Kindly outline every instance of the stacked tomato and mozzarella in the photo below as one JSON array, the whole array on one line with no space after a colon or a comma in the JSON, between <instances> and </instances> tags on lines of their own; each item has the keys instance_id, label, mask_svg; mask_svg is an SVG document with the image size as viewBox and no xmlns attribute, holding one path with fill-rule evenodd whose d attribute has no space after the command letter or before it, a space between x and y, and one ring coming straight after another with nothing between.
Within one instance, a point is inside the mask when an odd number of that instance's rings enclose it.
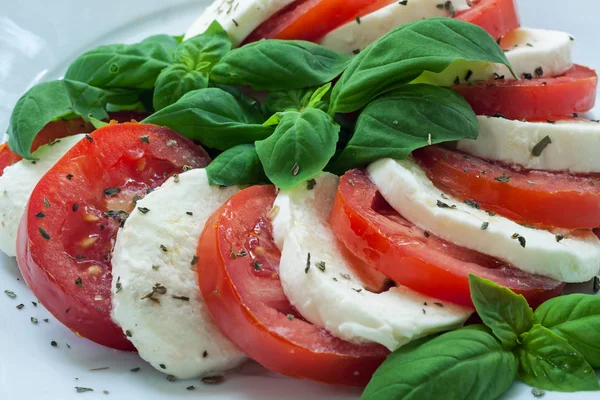
<instances>
[{"instance_id":1,"label":"stacked tomato and mozzarella","mask_svg":"<svg viewBox=\"0 0 600 400\"><path fill-rule=\"evenodd\" d=\"M18 160L4 147L0 148L0 248L9 255L16 255L23 276L40 301L68 328L98 343L117 349L136 350L158 370L181 379L209 375L240 365L248 356L279 374L337 384L364 385L389 352L417 338L461 326L472 313L467 274L483 276L522 294L534 305L560 293L566 282L585 282L600 270L600 241L592 230L600 225L600 164L593 151L600 143L600 124L571 115L593 107L597 79L594 72L571 62L572 39L567 33L520 28L512 0L453 1L351 1L324 0L216 1L189 30L188 37L200 32L216 17L237 45L266 37L314 40L340 51L356 52L398 24L435 16L458 17L481 25L498 38L520 80L514 80L506 68L484 64L450 80L480 116L480 138L420 149L406 160L381 159L363 170L353 170L340 177L324 172L294 189L277 191L272 185L241 188L210 186L205 168L209 160L204 150L169 129L137 123L112 124L85 135L52 140L73 134L72 122L55 122L48 127L61 133L41 134L34 161ZM420 77L427 80L447 79L447 74ZM91 128L82 124L74 130L90 132Z\"/></svg>"}]
</instances>

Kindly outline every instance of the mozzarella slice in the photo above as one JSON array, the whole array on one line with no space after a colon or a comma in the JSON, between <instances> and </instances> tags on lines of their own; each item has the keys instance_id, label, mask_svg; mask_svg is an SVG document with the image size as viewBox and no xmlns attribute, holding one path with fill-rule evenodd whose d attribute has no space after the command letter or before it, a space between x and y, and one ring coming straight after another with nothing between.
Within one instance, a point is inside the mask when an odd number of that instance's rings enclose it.
<instances>
[{"instance_id":1,"label":"mozzarella slice","mask_svg":"<svg viewBox=\"0 0 600 400\"><path fill-rule=\"evenodd\" d=\"M50 144L39 147L33 154L35 161L27 160L22 160L6 168L0 179L0 249L9 256L16 256L16 242L18 226L33 190L39 181L52 166L74 145L85 136L83 135L76 135L58 140Z\"/></svg>"},{"instance_id":2,"label":"mozzarella slice","mask_svg":"<svg viewBox=\"0 0 600 400\"><path fill-rule=\"evenodd\" d=\"M359 275L344 255L344 246L338 243L328 221L329 213L336 193L338 177L324 173L317 177L317 183L313 190L307 190L306 186L300 185L291 190L280 191L274 205L278 210L273 220L274 238L282 248L279 273L284 291L291 303L308 321L327 330L337 337L356 343L371 342L380 343L392 351L412 340L433 333L452 329L461 326L470 315L472 310L437 300L420 294L405 287L394 287L382 293L374 293L367 290ZM310 252L310 266L307 271L308 257Z\"/></svg>"},{"instance_id":3,"label":"mozzarella slice","mask_svg":"<svg viewBox=\"0 0 600 400\"><path fill-rule=\"evenodd\" d=\"M529 122L510 120L503 118L479 116L479 137L475 140L465 139L457 141L457 149L484 159L520 165L528 169L555 171L568 171L574 173L595 173L600 172L600 158L596 152L600 147L600 123L581 119L559 120L553 123L543 122ZM550 138L551 142L538 157L532 155L533 148L547 136Z\"/></svg>"},{"instance_id":4,"label":"mozzarella slice","mask_svg":"<svg viewBox=\"0 0 600 400\"><path fill-rule=\"evenodd\" d=\"M421 228L432 232L444 239L459 245L506 261L523 271L550 277L563 282L584 282L593 278L600 269L600 241L591 231L578 233L558 242L552 232L522 226L506 218L499 216L491 216L483 210L477 209L444 194L434 186L417 164L411 160L398 161L389 159L382 159L368 166L369 175L389 204L404 217ZM487 228L482 230L483 223L488 223Z\"/></svg>"},{"instance_id":5,"label":"mozzarella slice","mask_svg":"<svg viewBox=\"0 0 600 400\"><path fill-rule=\"evenodd\" d=\"M444 1L436 0L410 0L406 2L396 1L389 5L364 16L360 16L360 21L351 21L335 29L326 35L320 42L324 46L342 53L352 53L362 49L387 33L394 28L404 24L426 18L439 17L451 17L450 12L443 7L437 7ZM459 11L471 8L466 0L455 0L451 2L455 10Z\"/></svg>"},{"instance_id":6,"label":"mozzarella slice","mask_svg":"<svg viewBox=\"0 0 600 400\"><path fill-rule=\"evenodd\" d=\"M219 372L236 366L245 360L245 355L223 335L214 323L200 294L194 265L197 243L208 217L237 191L235 187L225 188L210 186L204 169L195 169L168 180L159 188L137 203L138 208L131 213L124 227L118 233L112 260L113 318L121 327L138 350L141 357L160 371L181 379L205 376L212 372ZM156 284L167 289L163 295L160 291L150 296ZM139 209L148 210L144 215Z\"/></svg>"},{"instance_id":7,"label":"mozzarella slice","mask_svg":"<svg viewBox=\"0 0 600 400\"><path fill-rule=\"evenodd\" d=\"M229 35L235 47L242 43L244 39L252 33L260 24L279 11L288 5L294 2L294 0L215 0L190 27L185 35L184 40L188 39L204 32L214 20L218 21Z\"/></svg>"}]
</instances>

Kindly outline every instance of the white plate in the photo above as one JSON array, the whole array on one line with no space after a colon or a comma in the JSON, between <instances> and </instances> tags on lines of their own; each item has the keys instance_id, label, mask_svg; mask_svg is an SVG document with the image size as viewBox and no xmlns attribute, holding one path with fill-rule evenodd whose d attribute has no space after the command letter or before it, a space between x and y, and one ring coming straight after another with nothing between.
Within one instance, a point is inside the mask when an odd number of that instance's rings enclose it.
<instances>
[{"instance_id":1,"label":"white plate","mask_svg":"<svg viewBox=\"0 0 600 400\"><path fill-rule=\"evenodd\" d=\"M204 385L197 380L168 382L163 374L155 370L136 355L113 351L77 337L59 323L42 306L34 307L31 302L36 300L23 282L14 260L0 255L0 400L60 400L89 398L171 400L198 398L231 400L242 399L358 399L360 391L286 378L271 373L254 363L248 363L237 372L228 374L225 383L215 386ZM0 128L5 131L12 106L23 92L37 81L59 78L71 60L81 52L100 44L136 41L151 34L162 33L181 34L206 5L207 0L191 2L184 0L51 0L0 0ZM520 0L522 20L528 26L570 31L577 38L575 56L578 63L600 67L600 58L596 42L598 37L596 0L572 0L568 2L556 0ZM517 383L506 395L506 399L532 399L530 388ZM547 393L544 399L598 399L598 393L580 393L573 395ZM94 388L94 393L76 394L75 386ZM14 291L18 298L12 299L2 293L7 289ZM38 326L31 323L31 317L38 318ZM50 345L52 339L58 342L57 349ZM142 367L137 374L129 370L136 367ZM21 303L26 305L21 311L15 308ZM193 392L185 389L192 385L196 388ZM104 367L109 369L94 371L89 370ZM103 394L104 390L110 391L108 397Z\"/></svg>"}]
</instances>

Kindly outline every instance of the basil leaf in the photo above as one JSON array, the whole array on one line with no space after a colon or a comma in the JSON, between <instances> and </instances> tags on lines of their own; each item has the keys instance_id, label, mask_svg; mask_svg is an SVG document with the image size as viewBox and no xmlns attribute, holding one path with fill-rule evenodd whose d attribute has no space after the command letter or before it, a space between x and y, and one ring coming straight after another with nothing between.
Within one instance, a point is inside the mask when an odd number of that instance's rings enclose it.
<instances>
[{"instance_id":1,"label":"basil leaf","mask_svg":"<svg viewBox=\"0 0 600 400\"><path fill-rule=\"evenodd\" d=\"M519 335L529 330L533 324L533 311L523 296L516 294L509 289L498 285L490 281L471 274L469 274L469 283L471 296L477 312L483 323L491 329L494 334L506 348L513 349L517 344Z\"/></svg>"},{"instance_id":2,"label":"basil leaf","mask_svg":"<svg viewBox=\"0 0 600 400\"><path fill-rule=\"evenodd\" d=\"M56 119L74 114L82 117L87 121L89 116L99 119L106 119L108 115L105 110L106 102L105 94L101 89L95 88L84 83L67 80L58 80L54 81L41 83L31 88L19 99L12 112L7 132L9 136L8 141L10 149L24 158L32 160L31 149L32 143L39 132L50 122Z\"/></svg>"},{"instance_id":3,"label":"basil leaf","mask_svg":"<svg viewBox=\"0 0 600 400\"><path fill-rule=\"evenodd\" d=\"M249 119L256 121L263 121L267 118L263 110L262 106L259 101L254 98L249 96L244 93L238 88L233 86L228 85L224 85L209 83L214 87L218 88L228 93L234 97L240 104L242 104L246 112L250 114Z\"/></svg>"},{"instance_id":4,"label":"basil leaf","mask_svg":"<svg viewBox=\"0 0 600 400\"><path fill-rule=\"evenodd\" d=\"M313 108L308 108L301 112L287 112L282 118L273 135L264 140L256 142L256 150L261 161L267 176L276 186L282 189L289 189L299 183L304 182L323 170L335 152L340 127L333 120L326 112Z\"/></svg>"},{"instance_id":5,"label":"basil leaf","mask_svg":"<svg viewBox=\"0 0 600 400\"><path fill-rule=\"evenodd\" d=\"M319 108L318 105L322 103L323 103L323 99L328 95L330 91L332 86L331 82L329 82L324 85L320 87L316 90L314 92L311 96L307 105L307 107L312 107Z\"/></svg>"},{"instance_id":6,"label":"basil leaf","mask_svg":"<svg viewBox=\"0 0 600 400\"><path fill-rule=\"evenodd\" d=\"M237 101L232 95L218 88L208 88L188 92L180 100L148 117L141 122L165 126L189 138L198 140L205 146L220 150L225 150L238 144L249 143L266 138L273 133L273 127L262 127L262 120L256 119L256 113L245 104Z\"/></svg>"},{"instance_id":7,"label":"basil leaf","mask_svg":"<svg viewBox=\"0 0 600 400\"><path fill-rule=\"evenodd\" d=\"M457 60L498 63L510 66L506 56L492 37L480 27L456 19L440 18L429 18L400 26L387 34L366 48L354 58L333 89L330 107L330 114L337 112L351 112L361 109L374 98L390 89L413 81L425 71L440 73Z\"/></svg>"},{"instance_id":8,"label":"basil leaf","mask_svg":"<svg viewBox=\"0 0 600 400\"><path fill-rule=\"evenodd\" d=\"M214 20L204 33L193 37L185 41L178 46L175 53L175 62L184 64L191 70L206 72L208 73L211 67L222 59L231 49L232 43L226 32L218 22Z\"/></svg>"},{"instance_id":9,"label":"basil leaf","mask_svg":"<svg viewBox=\"0 0 600 400\"><path fill-rule=\"evenodd\" d=\"M332 165L333 170L341 174L350 169L364 166L378 159L387 157L397 159L404 159L414 150L428 145L466 138L477 139L479 127L476 117L469 104L459 95L451 89L421 84L407 85L380 97L368 104L358 117L354 134L343 151Z\"/></svg>"},{"instance_id":10,"label":"basil leaf","mask_svg":"<svg viewBox=\"0 0 600 400\"><path fill-rule=\"evenodd\" d=\"M178 101L185 94L194 90L206 88L208 85L208 75L200 71L190 70L185 64L173 64L162 70L156 81L156 86L153 97L153 108L158 111Z\"/></svg>"},{"instance_id":11,"label":"basil leaf","mask_svg":"<svg viewBox=\"0 0 600 400\"><path fill-rule=\"evenodd\" d=\"M273 40L261 40L230 51L213 69L210 78L216 83L242 85L248 85L257 90L268 90L273 91L299 89L314 86L320 86L332 80L342 73L353 56L337 53L317 44L301 41Z\"/></svg>"},{"instance_id":12,"label":"basil leaf","mask_svg":"<svg viewBox=\"0 0 600 400\"><path fill-rule=\"evenodd\" d=\"M76 59L67 70L65 77L67 79L83 82L96 87L105 88L140 89L149 89L153 88L156 80L161 71L173 62L173 54L178 43L173 37L165 35L158 35L150 37L139 43L130 45L120 44L101 46L85 53Z\"/></svg>"},{"instance_id":13,"label":"basil leaf","mask_svg":"<svg viewBox=\"0 0 600 400\"><path fill-rule=\"evenodd\" d=\"M361 400L411 400L434 399L454 400L473 399L496 399L508 389L515 380L517 372L517 361L513 353L507 350L483 327L470 326L446 333L432 338L402 347L391 354L376 372L362 395Z\"/></svg>"},{"instance_id":14,"label":"basil leaf","mask_svg":"<svg viewBox=\"0 0 600 400\"><path fill-rule=\"evenodd\" d=\"M582 354L590 365L595 368L600 368L600 296L577 294L562 296L547 301L534 311L534 322L549 329L556 334L564 338L578 351Z\"/></svg>"},{"instance_id":15,"label":"basil leaf","mask_svg":"<svg viewBox=\"0 0 600 400\"><path fill-rule=\"evenodd\" d=\"M265 107L273 114L279 112L292 110L293 111L299 111L307 105L314 92L314 88L309 88L307 89L298 89L286 91L277 91L269 92L265 102Z\"/></svg>"},{"instance_id":16,"label":"basil leaf","mask_svg":"<svg viewBox=\"0 0 600 400\"><path fill-rule=\"evenodd\" d=\"M218 156L205 168L208 175L210 185L221 185L225 186L255 184L267 182L267 180L254 145L250 144L243 144L231 148L225 151Z\"/></svg>"},{"instance_id":17,"label":"basil leaf","mask_svg":"<svg viewBox=\"0 0 600 400\"><path fill-rule=\"evenodd\" d=\"M582 354L576 350L564 339L543 326L536 324L530 331L522 335L522 344L517 348L516 353L519 360L519 377L530 385L543 389L564 392L571 392L589 390L600 390L600 385L592 367L586 362Z\"/></svg>"}]
</instances>

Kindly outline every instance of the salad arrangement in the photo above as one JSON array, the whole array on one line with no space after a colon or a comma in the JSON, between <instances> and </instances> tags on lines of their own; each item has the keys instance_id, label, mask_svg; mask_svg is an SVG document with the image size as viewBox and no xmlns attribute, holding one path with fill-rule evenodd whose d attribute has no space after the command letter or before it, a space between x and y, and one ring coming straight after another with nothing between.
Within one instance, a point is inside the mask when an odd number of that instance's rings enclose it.
<instances>
[{"instance_id":1,"label":"salad arrangement","mask_svg":"<svg viewBox=\"0 0 600 400\"><path fill-rule=\"evenodd\" d=\"M62 79L33 86L17 103L11 117L7 144L0 146L0 250L16 257L25 281L46 308L75 333L114 349L136 351L170 380L203 377L209 381L250 358L279 374L333 384L365 387L363 399L497 398L519 378L539 390L574 391L600 390L593 368L600 368L600 297L580 294L559 297L566 283L590 281L600 272L600 240L593 232L599 221L596 147L600 124L578 116L593 107L597 82L596 72L571 63L569 34L519 28L513 1L447 2L407 1L397 3L364 1L341 7L338 1L268 2L262 9L251 2L216 1L184 37L152 36L139 43L101 46L77 57ZM302 28L319 15L340 10L308 35ZM375 40L374 23L396 21ZM356 35L351 43L341 39L351 28ZM475 311L482 322L464 325Z\"/></svg>"}]
</instances>

